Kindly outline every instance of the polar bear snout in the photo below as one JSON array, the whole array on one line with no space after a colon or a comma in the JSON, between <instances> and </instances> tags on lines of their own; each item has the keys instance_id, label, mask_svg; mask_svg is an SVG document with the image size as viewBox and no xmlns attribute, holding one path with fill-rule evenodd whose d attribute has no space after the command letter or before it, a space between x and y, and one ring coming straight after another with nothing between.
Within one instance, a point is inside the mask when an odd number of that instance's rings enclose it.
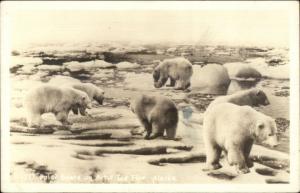
<instances>
[{"instance_id":1,"label":"polar bear snout","mask_svg":"<svg viewBox=\"0 0 300 193\"><path fill-rule=\"evenodd\" d=\"M279 145L280 144L278 138L279 137L275 134L269 134L268 138L262 143L264 143L272 147L275 147Z\"/></svg>"},{"instance_id":2,"label":"polar bear snout","mask_svg":"<svg viewBox=\"0 0 300 193\"><path fill-rule=\"evenodd\" d=\"M161 88L163 86L158 82L154 82L154 87L157 88Z\"/></svg>"},{"instance_id":3,"label":"polar bear snout","mask_svg":"<svg viewBox=\"0 0 300 193\"><path fill-rule=\"evenodd\" d=\"M154 70L153 73L153 78L156 83L159 79L160 75L158 71L156 70Z\"/></svg>"},{"instance_id":4,"label":"polar bear snout","mask_svg":"<svg viewBox=\"0 0 300 193\"><path fill-rule=\"evenodd\" d=\"M159 80L154 82L154 87L156 88L160 88L167 82L168 78L167 76L167 78L161 77Z\"/></svg>"},{"instance_id":5,"label":"polar bear snout","mask_svg":"<svg viewBox=\"0 0 300 193\"><path fill-rule=\"evenodd\" d=\"M82 96L82 101L81 106L86 108L91 109L92 108L92 104L91 101L88 96L84 96L83 98Z\"/></svg>"},{"instance_id":6,"label":"polar bear snout","mask_svg":"<svg viewBox=\"0 0 300 193\"><path fill-rule=\"evenodd\" d=\"M159 82L154 82L154 87L157 88L161 88L163 85Z\"/></svg>"},{"instance_id":7,"label":"polar bear snout","mask_svg":"<svg viewBox=\"0 0 300 193\"><path fill-rule=\"evenodd\" d=\"M88 104L87 102L86 108L91 109L92 109L92 105L90 101Z\"/></svg>"},{"instance_id":8,"label":"polar bear snout","mask_svg":"<svg viewBox=\"0 0 300 193\"><path fill-rule=\"evenodd\" d=\"M99 97L94 97L94 101L95 100L99 103L97 104L103 105L104 97L102 96L97 96Z\"/></svg>"}]
</instances>

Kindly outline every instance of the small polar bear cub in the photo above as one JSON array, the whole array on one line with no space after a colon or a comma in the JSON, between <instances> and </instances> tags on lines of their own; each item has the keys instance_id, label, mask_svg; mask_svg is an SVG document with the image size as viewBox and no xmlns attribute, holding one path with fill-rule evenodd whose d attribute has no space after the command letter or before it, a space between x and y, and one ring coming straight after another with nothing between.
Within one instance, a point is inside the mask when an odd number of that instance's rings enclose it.
<instances>
[{"instance_id":1,"label":"small polar bear cub","mask_svg":"<svg viewBox=\"0 0 300 193\"><path fill-rule=\"evenodd\" d=\"M42 114L51 112L55 115L57 120L62 122L62 124L69 124L68 119L67 121L69 112L72 108L77 108L84 113L86 108L91 108L91 101L86 93L72 88L62 87L58 87L50 85L44 84L44 85L34 88L28 92L24 99L24 106L27 112L27 121L28 127L37 126L41 126L41 116Z\"/></svg>"},{"instance_id":2,"label":"small polar bear cub","mask_svg":"<svg viewBox=\"0 0 300 193\"><path fill-rule=\"evenodd\" d=\"M193 73L193 70L192 65L187 59L178 57L180 58L178 58L166 59L159 64L159 65L154 68L153 74L154 84L155 88L159 88L163 86L168 81L166 80L170 79L170 85L166 85L169 86L174 87L175 85L175 89L180 90L184 90L191 86L190 80Z\"/></svg>"},{"instance_id":3,"label":"small polar bear cub","mask_svg":"<svg viewBox=\"0 0 300 193\"><path fill-rule=\"evenodd\" d=\"M206 167L204 171L217 169L223 167L218 163L223 149L227 155L227 159L230 165L235 165L238 173L248 173L249 171L248 167L251 167L252 163L248 159L254 141L261 143L264 142L272 146L278 145L277 132L277 128L274 119L255 110L249 106L240 106L230 103L221 103L211 107L211 109L204 115L203 126L203 137L206 153Z\"/></svg>"},{"instance_id":4,"label":"small polar bear cub","mask_svg":"<svg viewBox=\"0 0 300 193\"><path fill-rule=\"evenodd\" d=\"M71 83L63 85L63 87L70 87L84 92L89 96L90 100L94 100L97 101L98 104L103 105L104 97L105 92L102 89L91 83ZM72 112L77 115L78 113L78 108L72 108ZM83 111L79 111L81 115L87 115L84 113L81 112Z\"/></svg>"}]
</instances>

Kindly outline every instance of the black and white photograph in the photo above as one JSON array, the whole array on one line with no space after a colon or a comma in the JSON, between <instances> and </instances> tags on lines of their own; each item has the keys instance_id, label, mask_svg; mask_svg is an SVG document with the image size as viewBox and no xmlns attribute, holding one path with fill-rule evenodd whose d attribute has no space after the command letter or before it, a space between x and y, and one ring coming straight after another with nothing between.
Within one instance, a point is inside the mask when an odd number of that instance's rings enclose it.
<instances>
[{"instance_id":1,"label":"black and white photograph","mask_svg":"<svg viewBox=\"0 0 300 193\"><path fill-rule=\"evenodd\" d=\"M85 2L81 1L57 2L7 2L1 2L1 188L2 192L83 191L107 191L122 192L133 191L154 192L171 191L175 192L244 191L258 191L299 192L299 1L244 1L226 2L212 1L172 2L166 1L130 2Z\"/></svg>"}]
</instances>

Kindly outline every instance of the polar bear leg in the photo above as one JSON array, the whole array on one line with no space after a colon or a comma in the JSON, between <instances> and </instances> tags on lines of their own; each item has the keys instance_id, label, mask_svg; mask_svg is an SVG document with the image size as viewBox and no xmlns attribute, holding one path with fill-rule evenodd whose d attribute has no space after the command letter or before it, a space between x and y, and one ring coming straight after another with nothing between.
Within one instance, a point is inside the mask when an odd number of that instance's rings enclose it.
<instances>
[{"instance_id":1,"label":"polar bear leg","mask_svg":"<svg viewBox=\"0 0 300 193\"><path fill-rule=\"evenodd\" d=\"M189 88L191 85L191 78L188 78L188 80L186 80L185 89Z\"/></svg>"},{"instance_id":2,"label":"polar bear leg","mask_svg":"<svg viewBox=\"0 0 300 193\"><path fill-rule=\"evenodd\" d=\"M27 123L28 127L39 127L41 123L41 117L40 113L35 113L31 112L33 113L28 113L27 118Z\"/></svg>"},{"instance_id":3,"label":"polar bear leg","mask_svg":"<svg viewBox=\"0 0 300 193\"><path fill-rule=\"evenodd\" d=\"M242 151L237 145L232 143L228 147L228 161L230 166L235 165L236 167L237 173L246 173L250 172L248 167L247 166L244 156L244 152L242 152Z\"/></svg>"},{"instance_id":4,"label":"polar bear leg","mask_svg":"<svg viewBox=\"0 0 300 193\"><path fill-rule=\"evenodd\" d=\"M220 157L222 150L217 144L213 145L212 143L208 142L205 143L206 155L206 167L202 170L206 171L218 169L222 167L219 162Z\"/></svg>"},{"instance_id":5,"label":"polar bear leg","mask_svg":"<svg viewBox=\"0 0 300 193\"><path fill-rule=\"evenodd\" d=\"M185 89L189 88L191 85L190 81L189 83L188 81L185 87Z\"/></svg>"},{"instance_id":6,"label":"polar bear leg","mask_svg":"<svg viewBox=\"0 0 300 193\"><path fill-rule=\"evenodd\" d=\"M176 127L174 128L175 127L170 127L166 129L166 139L175 139L176 133Z\"/></svg>"},{"instance_id":7,"label":"polar bear leg","mask_svg":"<svg viewBox=\"0 0 300 193\"><path fill-rule=\"evenodd\" d=\"M144 127L144 131L146 131L146 134L144 138L147 139L149 139L150 136L152 131L152 125L147 121L149 120L142 120L141 122Z\"/></svg>"},{"instance_id":8,"label":"polar bear leg","mask_svg":"<svg viewBox=\"0 0 300 193\"><path fill-rule=\"evenodd\" d=\"M169 77L170 79L170 84L165 86L169 87L174 87L176 83L176 80L171 77Z\"/></svg>"},{"instance_id":9,"label":"polar bear leg","mask_svg":"<svg viewBox=\"0 0 300 193\"><path fill-rule=\"evenodd\" d=\"M175 91L176 90L182 90L183 86L182 88L182 80L180 79L176 81Z\"/></svg>"},{"instance_id":10,"label":"polar bear leg","mask_svg":"<svg viewBox=\"0 0 300 193\"><path fill-rule=\"evenodd\" d=\"M150 139L154 139L158 137L163 136L164 132L164 128L163 130L160 125L157 123L152 123L152 133L149 138Z\"/></svg>"},{"instance_id":11,"label":"polar bear leg","mask_svg":"<svg viewBox=\"0 0 300 193\"><path fill-rule=\"evenodd\" d=\"M72 107L72 109L71 109L74 115L78 115L78 108L76 107Z\"/></svg>"},{"instance_id":12,"label":"polar bear leg","mask_svg":"<svg viewBox=\"0 0 300 193\"><path fill-rule=\"evenodd\" d=\"M56 114L56 119L62 123L63 125L67 125L72 124L66 119L68 119L68 115L67 112L63 111Z\"/></svg>"},{"instance_id":13,"label":"polar bear leg","mask_svg":"<svg viewBox=\"0 0 300 193\"><path fill-rule=\"evenodd\" d=\"M244 145L244 150L243 152L245 161L248 167L252 167L253 166L253 162L249 159L250 152L252 148L253 142L254 141L251 140L247 141Z\"/></svg>"},{"instance_id":14,"label":"polar bear leg","mask_svg":"<svg viewBox=\"0 0 300 193\"><path fill-rule=\"evenodd\" d=\"M190 78L186 80L182 80L182 89L184 90L190 87L191 86L190 79Z\"/></svg>"},{"instance_id":15,"label":"polar bear leg","mask_svg":"<svg viewBox=\"0 0 300 193\"><path fill-rule=\"evenodd\" d=\"M181 79L175 82L178 83L175 87L175 90L183 90L187 89L191 85L189 80L185 80Z\"/></svg>"}]
</instances>

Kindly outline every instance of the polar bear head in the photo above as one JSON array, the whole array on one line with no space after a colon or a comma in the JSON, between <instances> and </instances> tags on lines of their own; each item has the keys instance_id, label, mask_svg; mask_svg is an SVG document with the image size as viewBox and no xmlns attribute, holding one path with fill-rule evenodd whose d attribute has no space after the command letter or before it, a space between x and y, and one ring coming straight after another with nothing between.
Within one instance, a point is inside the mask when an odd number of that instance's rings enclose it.
<instances>
[{"instance_id":1,"label":"polar bear head","mask_svg":"<svg viewBox=\"0 0 300 193\"><path fill-rule=\"evenodd\" d=\"M254 106L264 105L265 106L270 104L270 103L264 91L263 91L259 89L255 88L250 90L250 95L252 99L253 105Z\"/></svg>"},{"instance_id":2,"label":"polar bear head","mask_svg":"<svg viewBox=\"0 0 300 193\"><path fill-rule=\"evenodd\" d=\"M85 112L86 108L90 109L92 108L92 104L90 99L86 93L78 90L73 89L76 91L77 95L78 95L76 100L75 107L71 108L73 109L77 109L75 108L79 109L81 115L85 115Z\"/></svg>"},{"instance_id":3,"label":"polar bear head","mask_svg":"<svg viewBox=\"0 0 300 193\"><path fill-rule=\"evenodd\" d=\"M104 97L104 93L105 93L102 89L98 88L97 87L96 93L93 98L95 100L99 103L97 104L103 105Z\"/></svg>"},{"instance_id":4,"label":"polar bear head","mask_svg":"<svg viewBox=\"0 0 300 193\"><path fill-rule=\"evenodd\" d=\"M271 146L272 147L276 146L279 144L278 140L276 122L275 124L275 120L270 117L266 116L263 117L265 118L259 119L257 120L255 128L255 137L256 141L260 143L264 143Z\"/></svg>"},{"instance_id":5,"label":"polar bear head","mask_svg":"<svg viewBox=\"0 0 300 193\"><path fill-rule=\"evenodd\" d=\"M154 86L155 88L159 88L163 86L167 82L168 78L168 75L164 73L158 68L156 68L156 70L155 68L153 72Z\"/></svg>"}]
</instances>

